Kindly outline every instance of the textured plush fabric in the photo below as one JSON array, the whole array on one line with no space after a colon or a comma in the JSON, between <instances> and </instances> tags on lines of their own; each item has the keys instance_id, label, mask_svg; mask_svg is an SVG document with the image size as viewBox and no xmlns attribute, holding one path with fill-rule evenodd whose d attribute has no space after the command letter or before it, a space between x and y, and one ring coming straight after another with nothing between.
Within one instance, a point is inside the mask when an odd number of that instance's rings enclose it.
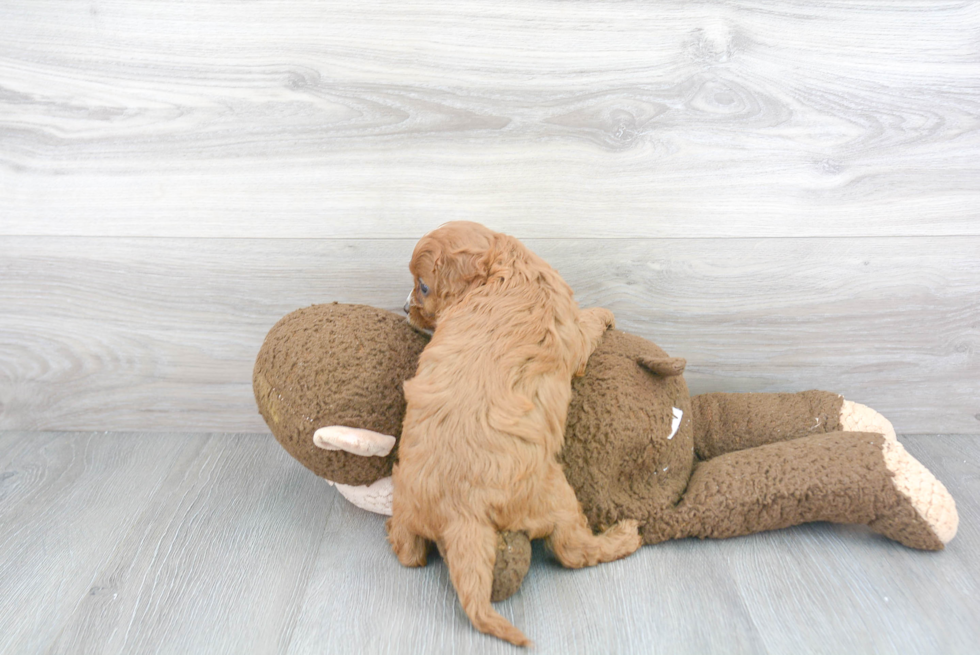
<instances>
[{"instance_id":1,"label":"textured plush fabric","mask_svg":"<svg viewBox=\"0 0 980 655\"><path fill-rule=\"evenodd\" d=\"M908 499L896 491L882 455L883 436L875 433L834 432L729 453L697 464L682 502L646 525L644 539L649 544L680 537L723 538L776 529L813 521L866 524L876 531L909 547L930 550L942 549L943 545L932 530L913 509Z\"/></svg>"},{"instance_id":2,"label":"textured plush fabric","mask_svg":"<svg viewBox=\"0 0 980 655\"><path fill-rule=\"evenodd\" d=\"M693 405L695 430L694 440L698 459L706 460L733 451L814 435L837 431L843 398L836 394L812 390L798 393L753 394L729 393L710 393L695 397Z\"/></svg>"},{"instance_id":3,"label":"textured plush fabric","mask_svg":"<svg viewBox=\"0 0 980 655\"><path fill-rule=\"evenodd\" d=\"M320 427L336 425L364 428L399 438L405 409L403 382L414 376L418 358L428 338L413 330L404 319L390 312L363 305L342 305L334 303L313 306L290 313L277 323L268 334L258 354L253 373L253 389L260 412L276 438L288 452L316 475L347 485L365 485L390 474L398 449L384 457L363 457L340 451L327 451L313 445L313 432Z\"/></svg>"},{"instance_id":4,"label":"textured plush fabric","mask_svg":"<svg viewBox=\"0 0 980 655\"><path fill-rule=\"evenodd\" d=\"M507 532L498 533L491 600L497 602L506 599L515 593L519 589L530 566L531 556L531 546L530 541L524 532Z\"/></svg>"},{"instance_id":5,"label":"textured plush fabric","mask_svg":"<svg viewBox=\"0 0 980 655\"><path fill-rule=\"evenodd\" d=\"M654 362L671 361L662 350L647 340L615 330L609 330L589 360L586 375L573 381L573 395L566 424L565 443L561 459L568 481L574 488L593 529L603 529L626 517L645 522L662 508L674 504L682 495L689 479L694 461L693 432L689 391L677 367L670 367L670 377L654 373L649 368L660 368ZM674 407L684 412L678 432L671 437Z\"/></svg>"},{"instance_id":6,"label":"textured plush fabric","mask_svg":"<svg viewBox=\"0 0 980 655\"><path fill-rule=\"evenodd\" d=\"M731 452L697 464L682 502L647 524L643 532L646 544L684 537L723 538L776 529L813 521L868 524L875 530L908 546L932 550L942 548L942 544L914 511L906 498L896 492L882 454L883 436L874 433L834 432Z\"/></svg>"}]
</instances>

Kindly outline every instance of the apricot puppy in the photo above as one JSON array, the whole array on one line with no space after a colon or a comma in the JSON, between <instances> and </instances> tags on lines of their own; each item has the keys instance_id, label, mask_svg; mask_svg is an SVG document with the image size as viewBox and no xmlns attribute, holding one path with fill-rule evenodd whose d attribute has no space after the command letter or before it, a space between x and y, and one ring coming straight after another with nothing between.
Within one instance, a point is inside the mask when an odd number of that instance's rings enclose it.
<instances>
[{"instance_id":1,"label":"apricot puppy","mask_svg":"<svg viewBox=\"0 0 980 655\"><path fill-rule=\"evenodd\" d=\"M416 376L405 383L406 410L397 463L393 470L394 496L387 538L404 566L424 566L431 541L438 544L465 612L477 629L518 645L531 645L526 636L493 609L490 602L497 531L525 531L531 539L545 538L559 562L575 569L625 557L641 545L636 521L624 521L594 536L555 456L561 449L573 375L583 375L587 361L605 330L614 324L612 313L604 309L579 310L569 286L550 266L515 239L473 223L448 223L419 240L410 265L416 286L406 306L413 326L435 332L420 358Z\"/></svg>"}]
</instances>

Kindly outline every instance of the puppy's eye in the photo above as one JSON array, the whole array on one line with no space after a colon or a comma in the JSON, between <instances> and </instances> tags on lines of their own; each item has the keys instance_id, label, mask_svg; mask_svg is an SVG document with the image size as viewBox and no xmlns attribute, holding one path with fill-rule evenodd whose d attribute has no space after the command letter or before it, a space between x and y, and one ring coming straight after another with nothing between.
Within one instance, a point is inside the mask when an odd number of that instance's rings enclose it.
<instances>
[{"instance_id":1,"label":"puppy's eye","mask_svg":"<svg viewBox=\"0 0 980 655\"><path fill-rule=\"evenodd\" d=\"M419 279L419 289L423 296L427 295L429 293L429 289L427 285Z\"/></svg>"}]
</instances>

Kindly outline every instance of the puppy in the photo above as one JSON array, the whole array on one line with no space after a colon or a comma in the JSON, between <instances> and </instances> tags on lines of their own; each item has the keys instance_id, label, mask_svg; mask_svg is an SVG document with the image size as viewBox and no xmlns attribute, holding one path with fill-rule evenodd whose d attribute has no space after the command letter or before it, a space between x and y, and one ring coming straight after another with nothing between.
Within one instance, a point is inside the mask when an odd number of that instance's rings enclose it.
<instances>
[{"instance_id":1,"label":"puppy","mask_svg":"<svg viewBox=\"0 0 980 655\"><path fill-rule=\"evenodd\" d=\"M394 497L387 538L404 566L424 566L431 541L437 543L465 612L477 629L518 645L531 645L526 636L493 609L490 602L497 531L525 531L531 539L544 537L561 564L574 569L624 557L641 546L637 521L624 521L594 536L555 456L561 450L573 375L583 375L587 360L614 317L607 309L579 310L569 286L550 266L515 239L474 223L454 222L433 231L418 242L410 266L416 285L408 304L410 323L435 332L421 355L416 376L404 384L407 406L399 449L399 460L393 471Z\"/></svg>"}]
</instances>

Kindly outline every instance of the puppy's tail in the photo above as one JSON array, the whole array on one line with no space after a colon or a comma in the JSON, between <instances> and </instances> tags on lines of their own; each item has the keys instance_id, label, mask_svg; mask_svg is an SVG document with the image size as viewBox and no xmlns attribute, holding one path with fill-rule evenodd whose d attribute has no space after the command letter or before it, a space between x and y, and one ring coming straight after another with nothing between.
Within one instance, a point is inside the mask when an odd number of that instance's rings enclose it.
<instances>
[{"instance_id":1,"label":"puppy's tail","mask_svg":"<svg viewBox=\"0 0 980 655\"><path fill-rule=\"evenodd\" d=\"M493 570L496 554L496 531L491 525L473 521L461 521L448 526L441 544L443 557L449 569L450 576L464 610L474 626L480 631L507 641L518 646L533 646L526 636L492 608L490 600L493 580Z\"/></svg>"}]
</instances>

